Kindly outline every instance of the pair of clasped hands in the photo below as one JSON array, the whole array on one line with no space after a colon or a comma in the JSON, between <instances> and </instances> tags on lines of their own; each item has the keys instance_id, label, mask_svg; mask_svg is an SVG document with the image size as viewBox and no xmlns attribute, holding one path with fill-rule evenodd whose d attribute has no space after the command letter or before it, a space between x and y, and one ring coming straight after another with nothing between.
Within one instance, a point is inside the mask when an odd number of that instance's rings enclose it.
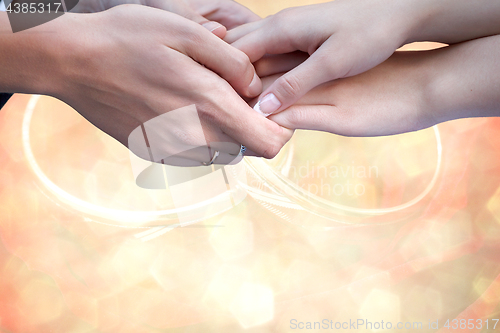
<instances>
[{"instance_id":1,"label":"pair of clasped hands","mask_svg":"<svg viewBox=\"0 0 500 333\"><path fill-rule=\"evenodd\" d=\"M263 19L238 3L227 0L81 0L74 11L93 14L68 14L44 25L56 25L60 33L46 37L60 55L43 69L52 76L46 78L43 92L59 98L72 106L92 123L131 149L129 135L134 129L142 128L159 148L162 161L167 164L195 166L212 162L226 164L234 160L244 144L247 155L273 158L291 137L295 129L319 130L349 136L372 136L396 134L425 128L454 118L480 116L497 116L500 103L498 93L500 67L499 63L500 1L484 0L481 4L468 0L341 0L309 6L290 8ZM395 52L399 47L413 41L435 41L454 45L431 51L413 52ZM173 116L155 126L152 120L171 111ZM168 156L175 156L170 164Z\"/></svg>"}]
</instances>

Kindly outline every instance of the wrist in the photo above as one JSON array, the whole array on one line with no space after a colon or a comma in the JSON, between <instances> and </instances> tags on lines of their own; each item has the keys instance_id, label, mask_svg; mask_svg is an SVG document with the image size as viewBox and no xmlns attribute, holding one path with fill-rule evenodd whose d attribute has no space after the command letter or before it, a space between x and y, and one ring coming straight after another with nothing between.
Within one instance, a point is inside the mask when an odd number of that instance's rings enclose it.
<instances>
[{"instance_id":1,"label":"wrist","mask_svg":"<svg viewBox=\"0 0 500 333\"><path fill-rule=\"evenodd\" d=\"M425 55L422 60L421 71L426 78L424 90L424 95L426 108L426 112L432 121L432 125L440 123L458 118L467 117L466 110L466 101L458 95L464 94L464 91L460 88L463 81L461 71L457 71L454 63L456 54L453 47L446 47L429 51L424 51Z\"/></svg>"},{"instance_id":2,"label":"wrist","mask_svg":"<svg viewBox=\"0 0 500 333\"><path fill-rule=\"evenodd\" d=\"M392 1L394 9L397 14L395 21L398 22L398 26L400 33L401 46L414 42L427 41L426 37L422 32L426 29L439 14L439 5L435 3L436 1L417 0L401 1L395 0L397 1Z\"/></svg>"},{"instance_id":3,"label":"wrist","mask_svg":"<svg viewBox=\"0 0 500 333\"><path fill-rule=\"evenodd\" d=\"M500 69L498 61L498 53L500 49L500 36L491 36L431 51L427 61L428 72L432 72L428 87L429 99L440 122L461 118L476 117L497 117L500 113L500 99L498 92L500 81L497 74Z\"/></svg>"},{"instance_id":4,"label":"wrist","mask_svg":"<svg viewBox=\"0 0 500 333\"><path fill-rule=\"evenodd\" d=\"M479 38L500 34L500 26L498 23L498 18L500 14L500 2L495 0L487 1L483 1L479 6L476 2L464 0L442 0L438 1L432 0L409 0L408 5L409 10L405 15L412 23L407 38L406 42L430 41L448 44L454 44Z\"/></svg>"},{"instance_id":5,"label":"wrist","mask_svg":"<svg viewBox=\"0 0 500 333\"><path fill-rule=\"evenodd\" d=\"M426 0L407 0L403 1L397 0L385 0L379 1L369 0L369 3L374 4L373 10L379 13L377 16L378 21L372 25L375 27L380 26L382 35L380 40L386 40L390 39L397 49L406 44L417 41L419 33L427 18L430 14L431 8L426 4Z\"/></svg>"},{"instance_id":6,"label":"wrist","mask_svg":"<svg viewBox=\"0 0 500 333\"><path fill-rule=\"evenodd\" d=\"M91 13L100 12L105 10L108 9L109 5L106 1L102 0L98 1L94 0L79 0L76 6L72 9L71 8L71 12L76 13Z\"/></svg>"},{"instance_id":7,"label":"wrist","mask_svg":"<svg viewBox=\"0 0 500 333\"><path fill-rule=\"evenodd\" d=\"M59 78L61 53L64 48L62 42L65 38L67 28L64 25L67 14L54 20L33 28L23 31L15 33L11 31L6 13L0 13L1 17L0 30L1 30L0 41L1 48L0 51L1 56L0 87L3 92L15 93L38 94L43 94L52 95L56 90L57 83Z\"/></svg>"},{"instance_id":8,"label":"wrist","mask_svg":"<svg viewBox=\"0 0 500 333\"><path fill-rule=\"evenodd\" d=\"M40 79L36 81L36 87L37 93L52 96L64 100L63 96L71 88L72 76L81 69L84 65L82 58L86 53L85 50L87 43L85 36L87 28L84 23L93 15L66 13L65 15L51 22L54 26L47 26L46 29L52 32L38 44L41 55L44 59L43 64L37 73Z\"/></svg>"},{"instance_id":9,"label":"wrist","mask_svg":"<svg viewBox=\"0 0 500 333\"><path fill-rule=\"evenodd\" d=\"M382 65L386 64L389 75L386 74L384 80L389 80L398 83L391 89L399 95L396 99L404 101L402 109L412 110L406 113L408 117L406 120L410 125L404 130L417 130L429 127L441 122L448 120L444 113L447 108L443 108L441 96L443 87L439 61L436 61L433 51L398 51ZM396 78L391 79L391 75Z\"/></svg>"}]
</instances>

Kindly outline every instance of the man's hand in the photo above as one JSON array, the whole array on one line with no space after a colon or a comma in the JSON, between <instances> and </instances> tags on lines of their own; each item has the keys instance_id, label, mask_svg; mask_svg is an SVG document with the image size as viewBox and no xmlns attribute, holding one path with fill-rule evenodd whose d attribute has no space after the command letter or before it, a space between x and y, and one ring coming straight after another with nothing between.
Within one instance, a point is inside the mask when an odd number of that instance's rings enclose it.
<instances>
[{"instance_id":1,"label":"man's hand","mask_svg":"<svg viewBox=\"0 0 500 333\"><path fill-rule=\"evenodd\" d=\"M183 0L185 2L199 14L209 20L218 22L230 30L238 26L248 23L257 21L261 19L259 16L246 7L232 0ZM163 0L155 0L158 1L165 1ZM183 1L181 0L174 0L177 1Z\"/></svg>"},{"instance_id":2,"label":"man's hand","mask_svg":"<svg viewBox=\"0 0 500 333\"><path fill-rule=\"evenodd\" d=\"M238 94L234 89L244 96L256 96L261 90L260 82L247 56L197 24L182 17L162 10L135 5L127 5L113 8L103 12L86 15L68 13L60 18L27 31L4 36L9 52L4 52L6 64L21 78L18 83L22 86L11 88L17 92L39 93L57 97L69 104L96 126L127 146L128 136L136 128L148 121L170 111L177 110L190 106L195 106L204 132L192 133L189 127L174 123L170 128L160 128L173 140L162 142L165 152L170 153L170 144L197 147L219 142L233 142L232 150L225 153L238 154L239 145L243 144L256 155L272 159L291 136L292 132L255 113ZM18 57L12 48L21 45L37 52L26 52L26 57ZM197 162L207 162L207 156L200 156ZM39 32L54 32L35 35L35 29ZM5 71L7 81L10 71ZM32 55L38 60L30 60Z\"/></svg>"}]
</instances>

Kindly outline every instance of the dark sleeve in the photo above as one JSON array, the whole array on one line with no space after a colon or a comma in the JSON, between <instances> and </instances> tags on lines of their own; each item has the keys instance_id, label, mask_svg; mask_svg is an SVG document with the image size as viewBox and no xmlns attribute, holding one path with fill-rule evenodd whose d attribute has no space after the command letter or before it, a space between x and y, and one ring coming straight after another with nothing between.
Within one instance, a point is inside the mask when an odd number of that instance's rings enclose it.
<instances>
[{"instance_id":1,"label":"dark sleeve","mask_svg":"<svg viewBox=\"0 0 500 333\"><path fill-rule=\"evenodd\" d=\"M10 94L4 93L0 93L0 109L2 108L12 95Z\"/></svg>"},{"instance_id":2,"label":"dark sleeve","mask_svg":"<svg viewBox=\"0 0 500 333\"><path fill-rule=\"evenodd\" d=\"M0 109L1 109L12 95L11 94L1 93L0 94ZM3 0L0 0L0 8L4 7L2 6L4 2Z\"/></svg>"}]
</instances>

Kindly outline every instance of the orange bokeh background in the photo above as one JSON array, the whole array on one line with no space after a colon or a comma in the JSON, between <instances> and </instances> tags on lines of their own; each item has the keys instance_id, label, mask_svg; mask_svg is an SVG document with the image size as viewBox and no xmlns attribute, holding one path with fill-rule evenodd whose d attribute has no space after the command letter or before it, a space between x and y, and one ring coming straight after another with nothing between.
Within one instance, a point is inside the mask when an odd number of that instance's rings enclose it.
<instances>
[{"instance_id":1,"label":"orange bokeh background","mask_svg":"<svg viewBox=\"0 0 500 333\"><path fill-rule=\"evenodd\" d=\"M313 322L322 320L347 321L359 318L375 321L423 322L423 331L436 331L427 326L429 321L440 321L440 330L447 319L500 319L500 120L495 118L457 120L439 125L443 147L442 164L438 180L430 194L403 218L385 215L354 219L355 223L327 223L312 213L268 204L250 195L234 208L199 223L199 227L177 228L147 242L136 237L138 230L102 223L68 207L46 192L29 167L22 149L21 124L30 96L16 94L0 112L0 328L4 332L83 332L291 332L290 320ZM400 200L402 185L386 175L363 202L385 204ZM304 4L304 1L277 1L264 4L260 1L245 1L249 7L264 16L287 6ZM418 158L433 148L415 142L407 148ZM62 103L53 101L53 109L59 112L74 112ZM68 130L55 139L63 141L73 133ZM475 328L449 331L478 332L482 330ZM70 158L79 159L79 151L74 151ZM377 186L391 189L384 192L376 191ZM434 47L420 44L406 48ZM398 135L387 140L398 140Z\"/></svg>"}]
</instances>

